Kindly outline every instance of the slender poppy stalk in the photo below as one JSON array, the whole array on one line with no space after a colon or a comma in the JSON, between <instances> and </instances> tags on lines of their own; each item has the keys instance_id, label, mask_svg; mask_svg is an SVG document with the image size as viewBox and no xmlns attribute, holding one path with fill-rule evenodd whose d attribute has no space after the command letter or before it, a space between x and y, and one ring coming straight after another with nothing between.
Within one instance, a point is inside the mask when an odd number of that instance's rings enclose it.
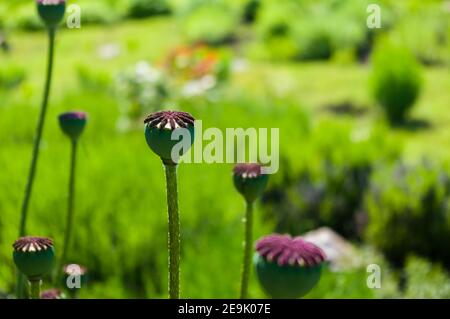
<instances>
[{"instance_id":1,"label":"slender poppy stalk","mask_svg":"<svg viewBox=\"0 0 450 319\"><path fill-rule=\"evenodd\" d=\"M169 111L161 111L149 115L145 120L145 135L147 143L151 150L160 156L165 168L167 197L168 215L168 224L169 228L168 235L169 292L169 299L179 299L180 294L179 281L180 257L180 226L178 206L177 179L177 166L179 158L189 149L193 142L194 138L194 123L195 119L189 114L185 112ZM172 152L178 143L182 143L183 147L177 152ZM176 136L181 136L181 140L176 138Z\"/></svg>"},{"instance_id":2,"label":"slender poppy stalk","mask_svg":"<svg viewBox=\"0 0 450 319\"><path fill-rule=\"evenodd\" d=\"M22 204L19 231L20 238L26 234L26 224L29 205L32 193L41 142L42 134L44 126L49 98L53 68L55 36L57 25L62 21L65 10L65 0L38 0L36 1L38 13L46 26L49 40L48 46L47 70L44 88L44 92L34 140L33 151L25 191L24 198ZM17 276L16 294L19 298L23 298L24 294L23 285L24 287L24 279L20 272Z\"/></svg>"},{"instance_id":3,"label":"slender poppy stalk","mask_svg":"<svg viewBox=\"0 0 450 319\"><path fill-rule=\"evenodd\" d=\"M19 271L27 277L30 285L30 297L33 299L40 299L40 289L43 275L49 272L53 266L54 262L54 255L53 242L51 239L43 237L36 237L28 236L26 237L22 237L15 241L13 245L14 250L13 255L13 259Z\"/></svg>"},{"instance_id":4,"label":"slender poppy stalk","mask_svg":"<svg viewBox=\"0 0 450 319\"><path fill-rule=\"evenodd\" d=\"M70 243L72 234L74 214L75 192L77 147L79 138L83 131L87 122L87 117L86 113L74 111L76 112L70 112L64 113L59 116L59 121L60 127L64 134L69 137L71 144L71 152L70 171L68 189L68 196L67 211L65 235L63 245L63 249L59 266L62 266L67 260L67 255L70 248ZM58 271L63 267L57 267L56 270Z\"/></svg>"},{"instance_id":5,"label":"slender poppy stalk","mask_svg":"<svg viewBox=\"0 0 450 319\"><path fill-rule=\"evenodd\" d=\"M244 250L241 275L240 298L244 299L248 298L248 288L251 270L251 261L253 237L253 208L255 200L263 193L268 181L268 175L262 174L261 170L262 166L257 163L243 163L235 165L233 176L234 184L239 193L241 193L245 199L246 205L246 212L244 220L245 235L244 236Z\"/></svg>"}]
</instances>

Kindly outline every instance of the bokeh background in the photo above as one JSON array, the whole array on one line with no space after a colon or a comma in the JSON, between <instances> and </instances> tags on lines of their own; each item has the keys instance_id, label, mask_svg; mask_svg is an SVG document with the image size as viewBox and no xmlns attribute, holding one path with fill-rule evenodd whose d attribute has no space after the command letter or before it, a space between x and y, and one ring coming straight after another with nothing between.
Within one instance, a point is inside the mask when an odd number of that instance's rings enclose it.
<instances>
[{"instance_id":1,"label":"bokeh background","mask_svg":"<svg viewBox=\"0 0 450 319\"><path fill-rule=\"evenodd\" d=\"M434 0L215 0L83 0L67 2L81 6L81 29L70 29L62 25L57 35L54 80L38 170L28 220L28 234L54 237L57 249L63 238L70 147L57 125L57 114L72 109L89 112L89 124L82 138L79 156L75 228L70 260L87 266L91 279L80 291L80 298L165 298L167 289L166 213L163 169L159 159L147 149L143 135L143 116L161 108L176 108L190 112L207 127L280 127L280 171L271 177L267 191L256 207L255 239L273 232L305 235L326 250L331 261L319 284L307 298L450 298L450 171L448 165L450 148L450 1ZM45 75L47 39L32 0L0 0L0 291L13 292L15 277L11 246L17 235L21 206ZM232 185L230 164L188 164L179 166L179 185L182 232L182 296L190 298L232 298L238 295L243 229L244 202ZM379 264L383 273L381 289L367 288L367 265ZM366 24L368 4L380 4L382 29L369 29ZM250 289L250 297L266 297L253 276Z\"/></svg>"}]
</instances>

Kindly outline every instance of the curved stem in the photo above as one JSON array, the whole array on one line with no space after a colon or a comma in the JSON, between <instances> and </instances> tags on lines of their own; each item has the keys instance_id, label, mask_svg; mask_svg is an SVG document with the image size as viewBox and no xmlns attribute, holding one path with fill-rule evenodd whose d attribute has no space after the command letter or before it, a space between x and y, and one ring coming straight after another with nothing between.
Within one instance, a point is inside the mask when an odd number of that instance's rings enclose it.
<instances>
[{"instance_id":1,"label":"curved stem","mask_svg":"<svg viewBox=\"0 0 450 319\"><path fill-rule=\"evenodd\" d=\"M41 279L32 279L34 280L29 280L30 288L30 295L31 299L40 299L40 289L42 281Z\"/></svg>"},{"instance_id":2,"label":"curved stem","mask_svg":"<svg viewBox=\"0 0 450 319\"><path fill-rule=\"evenodd\" d=\"M251 267L251 259L253 236L253 202L246 202L246 215L244 221L245 228L244 247L244 253L242 265L241 282L240 299L244 299L248 298L248 289Z\"/></svg>"},{"instance_id":3,"label":"curved stem","mask_svg":"<svg viewBox=\"0 0 450 319\"><path fill-rule=\"evenodd\" d=\"M169 268L169 299L179 299L179 277L180 255L180 226L178 208L177 180L176 165L165 164L166 182L167 194L168 216L169 225L168 240L169 260L168 258Z\"/></svg>"},{"instance_id":4,"label":"curved stem","mask_svg":"<svg viewBox=\"0 0 450 319\"><path fill-rule=\"evenodd\" d=\"M24 198L22 203L21 216L19 230L19 237L25 236L26 230L26 223L28 210L33 188L34 180L36 171L36 167L38 162L39 152L48 103L51 84L54 51L55 33L55 28L50 28L48 31L49 38L47 70L44 92L40 113L37 125L33 149L32 158L30 166L29 173L26 185ZM24 290L23 288L25 280L22 274L18 272L17 279L16 295L20 298L23 298L24 294Z\"/></svg>"},{"instance_id":5,"label":"curved stem","mask_svg":"<svg viewBox=\"0 0 450 319\"><path fill-rule=\"evenodd\" d=\"M74 205L75 191L75 176L76 166L77 144L77 140L71 140L71 153L70 172L68 192L68 202L67 211L66 228L63 246L62 256L59 266L57 270L58 272L67 260L68 251L70 247L70 243L73 226Z\"/></svg>"}]
</instances>

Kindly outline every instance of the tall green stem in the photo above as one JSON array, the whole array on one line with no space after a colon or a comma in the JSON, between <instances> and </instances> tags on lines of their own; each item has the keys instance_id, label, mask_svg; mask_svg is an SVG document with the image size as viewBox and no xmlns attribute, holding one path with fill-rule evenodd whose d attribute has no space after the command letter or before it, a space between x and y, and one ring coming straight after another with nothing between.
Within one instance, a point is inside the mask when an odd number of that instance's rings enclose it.
<instances>
[{"instance_id":1,"label":"tall green stem","mask_svg":"<svg viewBox=\"0 0 450 319\"><path fill-rule=\"evenodd\" d=\"M240 298L244 299L248 298L248 288L250 275L251 265L251 259L253 236L253 203L248 201L246 203L246 213L244 221L245 228L244 247L244 253L242 265L241 282Z\"/></svg>"},{"instance_id":2,"label":"tall green stem","mask_svg":"<svg viewBox=\"0 0 450 319\"><path fill-rule=\"evenodd\" d=\"M67 260L67 256L70 246L70 242L72 233L73 225L74 206L75 190L75 175L76 167L77 145L77 140L71 140L71 153L70 172L68 192L67 214L65 235L64 239L62 255L59 267L58 267L57 271L61 270L60 269Z\"/></svg>"},{"instance_id":3,"label":"tall green stem","mask_svg":"<svg viewBox=\"0 0 450 319\"><path fill-rule=\"evenodd\" d=\"M168 243L169 257L168 261L169 265L169 299L179 299L179 278L180 256L180 225L178 207L177 180L177 171L176 173L177 166L172 164L165 164L166 183L167 193L168 217L169 226L168 239Z\"/></svg>"},{"instance_id":4,"label":"tall green stem","mask_svg":"<svg viewBox=\"0 0 450 319\"><path fill-rule=\"evenodd\" d=\"M55 32L55 28L49 28L48 31L49 40L48 49L47 71L43 98L36 130L33 149L32 158L30 166L29 173L26 185L24 198L22 204L19 232L19 237L26 235L26 223L29 204L31 198L38 159L43 129L44 126L50 91L52 74L54 52ZM20 298L24 298L24 285L25 279L22 274L18 273L17 278L16 295Z\"/></svg>"},{"instance_id":5,"label":"tall green stem","mask_svg":"<svg viewBox=\"0 0 450 319\"><path fill-rule=\"evenodd\" d=\"M30 287L30 295L31 299L40 299L40 294L41 280L40 278L38 279L34 279L29 281Z\"/></svg>"}]
</instances>

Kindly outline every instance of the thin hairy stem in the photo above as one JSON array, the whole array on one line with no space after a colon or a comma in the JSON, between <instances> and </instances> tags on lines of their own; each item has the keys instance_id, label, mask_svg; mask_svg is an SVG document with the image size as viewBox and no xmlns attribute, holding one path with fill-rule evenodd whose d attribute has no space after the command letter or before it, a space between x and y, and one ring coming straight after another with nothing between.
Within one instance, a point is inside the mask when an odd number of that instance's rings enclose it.
<instances>
[{"instance_id":1,"label":"thin hairy stem","mask_svg":"<svg viewBox=\"0 0 450 319\"><path fill-rule=\"evenodd\" d=\"M180 227L178 207L177 178L176 165L165 164L167 194L168 216L169 227L168 238L168 243L169 257L168 261L169 265L169 299L179 299L179 279L180 257Z\"/></svg>"},{"instance_id":2,"label":"thin hairy stem","mask_svg":"<svg viewBox=\"0 0 450 319\"><path fill-rule=\"evenodd\" d=\"M248 289L251 267L251 259L253 236L253 202L246 202L246 213L244 221L245 228L244 245L244 252L242 265L241 282L240 298L244 299L248 298Z\"/></svg>"},{"instance_id":3,"label":"thin hairy stem","mask_svg":"<svg viewBox=\"0 0 450 319\"><path fill-rule=\"evenodd\" d=\"M71 140L71 154L70 171L68 191L67 214L65 237L64 236L63 249L60 264L57 270L58 272L67 261L67 257L70 247L70 243L73 229L74 209L75 190L76 170L77 140Z\"/></svg>"},{"instance_id":4,"label":"thin hairy stem","mask_svg":"<svg viewBox=\"0 0 450 319\"><path fill-rule=\"evenodd\" d=\"M26 185L24 198L22 203L21 216L19 230L19 237L26 235L26 224L29 205L32 193L39 153L47 109L51 84L54 52L55 32L55 28L49 28L48 33L49 37L48 52L47 71L43 97L35 136L32 157L28 177ZM22 274L18 272L17 279L16 295L20 298L24 298L24 287L25 279Z\"/></svg>"}]
</instances>

